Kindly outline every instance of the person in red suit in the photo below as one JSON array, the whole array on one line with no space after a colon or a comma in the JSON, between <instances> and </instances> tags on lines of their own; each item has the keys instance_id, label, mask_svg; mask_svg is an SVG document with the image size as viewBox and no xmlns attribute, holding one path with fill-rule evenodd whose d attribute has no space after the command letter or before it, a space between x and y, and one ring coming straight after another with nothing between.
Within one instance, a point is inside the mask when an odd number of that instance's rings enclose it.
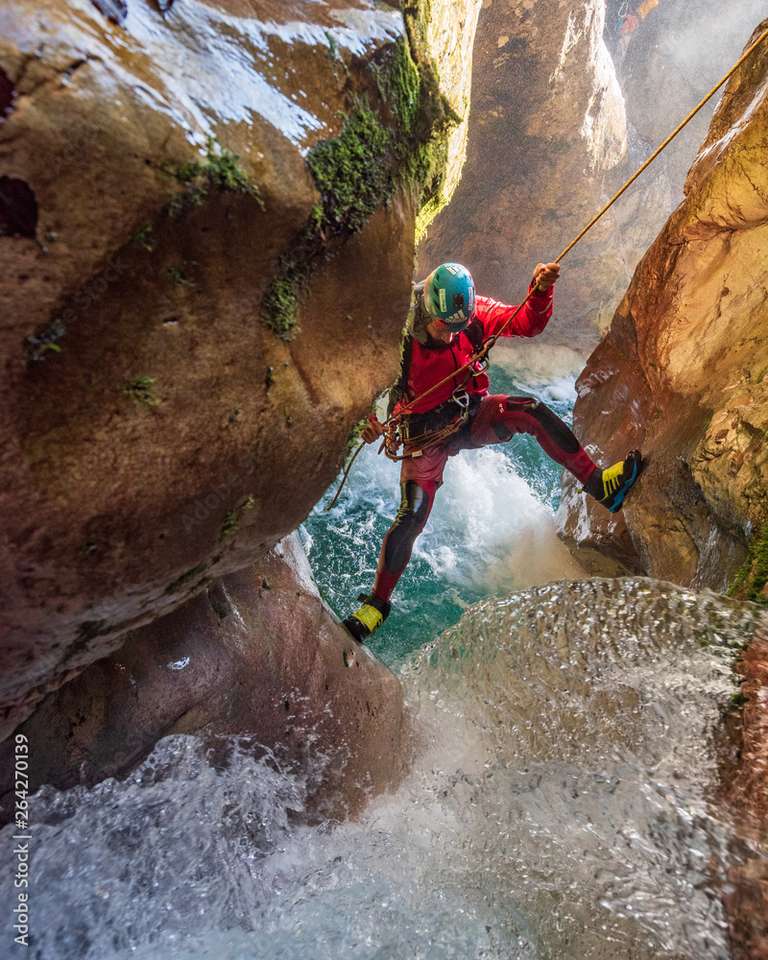
<instances>
[{"instance_id":1,"label":"person in red suit","mask_svg":"<svg viewBox=\"0 0 768 960\"><path fill-rule=\"evenodd\" d=\"M598 468L568 426L542 402L534 397L491 394L488 374L479 362L461 371L488 336L534 337L543 331L552 315L554 286L560 271L559 263L537 264L528 301L522 309L476 294L471 273L458 263L441 264L422 283L416 285L403 346L400 378L390 393L388 416L399 417L404 449L401 471L401 502L396 518L384 538L372 591L359 597L363 604L342 622L357 641L364 642L389 616L391 595L409 561L415 541L426 525L449 458L462 450L506 442L517 433L533 435L546 453L579 480L585 490L611 512L618 511L640 472L642 461L639 451L631 451L626 458L605 469ZM372 414L362 436L370 444L385 434L385 426Z\"/></svg>"}]
</instances>

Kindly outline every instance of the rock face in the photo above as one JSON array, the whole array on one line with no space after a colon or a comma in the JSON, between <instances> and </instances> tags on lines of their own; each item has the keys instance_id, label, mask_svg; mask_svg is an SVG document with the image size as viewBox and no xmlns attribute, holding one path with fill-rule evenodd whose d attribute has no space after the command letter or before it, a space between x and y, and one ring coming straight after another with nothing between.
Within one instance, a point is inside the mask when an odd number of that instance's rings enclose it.
<instances>
[{"instance_id":1,"label":"rock face","mask_svg":"<svg viewBox=\"0 0 768 960\"><path fill-rule=\"evenodd\" d=\"M48 696L19 731L35 746L30 752L32 790L45 783L64 788L126 774L147 755L160 737L179 733L204 735L215 746L218 736L234 734L255 740L259 749L273 751L281 763L291 764L309 778L310 805L317 812L337 817L358 811L370 794L395 786L407 766L410 748L410 728L398 679L364 651L357 652L352 668L345 667L344 652L355 646L324 606L317 593L301 546L294 534L245 569L212 582L206 591L179 609L130 635L120 651L92 665L70 684ZM4 778L0 795L10 796L13 737L2 746ZM2 804L6 817L13 802Z\"/></svg>"},{"instance_id":2,"label":"rock face","mask_svg":"<svg viewBox=\"0 0 768 960\"><path fill-rule=\"evenodd\" d=\"M416 214L444 190L447 139L455 122L440 89L437 68L420 36L429 28L414 12L364 0L153 3L145 0L114 4L56 0L44 7L26 1L0 9L0 270L2 377L0 384L0 577L2 581L0 668L0 737L5 736L45 694L118 647L125 632L160 617L295 528L336 475L351 428L396 372L400 331L409 300ZM471 32L474 0L464 17Z\"/></svg>"},{"instance_id":3,"label":"rock face","mask_svg":"<svg viewBox=\"0 0 768 960\"><path fill-rule=\"evenodd\" d=\"M764 442L768 425L768 331L764 289L768 275L768 168L765 164L765 139L768 128L768 44L735 74L718 108L707 137L686 182L686 198L643 259L605 339L594 352L578 382L575 428L604 451L620 455L632 446L641 447L649 458L646 474L619 518L609 518L568 483L563 518L563 533L574 546L596 549L612 556L626 567L680 583L723 590L744 550L744 536L765 521L768 498L768 448Z\"/></svg>"},{"instance_id":4,"label":"rock face","mask_svg":"<svg viewBox=\"0 0 768 960\"><path fill-rule=\"evenodd\" d=\"M768 625L748 647L739 665L739 672L742 676L741 691L744 703L736 747L736 763L724 772L724 794L744 832L754 843L754 855L742 867L730 873L731 888L726 898L734 960L766 960L768 956L768 846L768 793L765 786L768 781Z\"/></svg>"},{"instance_id":5,"label":"rock face","mask_svg":"<svg viewBox=\"0 0 768 960\"><path fill-rule=\"evenodd\" d=\"M435 216L452 198L460 182L467 152L473 70L472 69L477 25L483 0L420 0L414 5L418 13L412 27L418 34L417 43L421 43L438 66L439 90L446 99L455 115L455 125L449 133L445 143L445 170L442 182L422 210L417 221L417 238L421 237ZM414 4L400 4L406 9L413 9Z\"/></svg>"},{"instance_id":6,"label":"rock face","mask_svg":"<svg viewBox=\"0 0 768 960\"><path fill-rule=\"evenodd\" d=\"M553 0L488 0L482 12L476 45L470 144L464 178L449 208L435 221L419 254L422 274L442 259L460 260L471 268L482 291L517 303L537 260L554 258L735 59L760 12L758 0L734 0L725 19L720 0L691 0L687 4L589 0L575 5ZM682 195L682 184L713 111L709 108L566 259L556 302L556 319L544 335L544 341L576 345L586 354L606 328L640 258Z\"/></svg>"},{"instance_id":7,"label":"rock face","mask_svg":"<svg viewBox=\"0 0 768 960\"><path fill-rule=\"evenodd\" d=\"M473 109L465 175L449 208L434 223L419 255L422 272L440 260L455 259L465 263L473 272L480 290L516 303L535 263L554 256L571 226L588 218L604 172L620 163L626 152L626 124L623 103L610 56L603 40L604 0L589 0L570 9L551 0L536 4L514 0L493 0L482 12L475 54ZM571 279L564 279L558 292L577 311L578 293ZM621 273L619 255L604 266L601 276Z\"/></svg>"}]
</instances>

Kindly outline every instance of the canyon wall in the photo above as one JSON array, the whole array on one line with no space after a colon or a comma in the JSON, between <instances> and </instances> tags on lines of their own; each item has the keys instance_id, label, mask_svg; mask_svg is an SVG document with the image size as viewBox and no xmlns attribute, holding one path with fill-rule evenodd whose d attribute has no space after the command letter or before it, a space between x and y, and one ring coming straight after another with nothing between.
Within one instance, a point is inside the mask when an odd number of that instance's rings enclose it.
<instances>
[{"instance_id":1,"label":"canyon wall","mask_svg":"<svg viewBox=\"0 0 768 960\"><path fill-rule=\"evenodd\" d=\"M521 298L536 261L553 259L591 218L596 211L734 61L762 11L758 0L733 0L724 18L720 0L692 0L684 4L661 0L656 4L611 0L591 0L575 5L553 0L486 0L482 11L475 54L469 151L463 179L450 206L435 220L420 251L419 265L422 275L440 260L460 260L472 270L481 292L515 303ZM566 259L555 303L556 314L541 342L575 345L586 357L608 325L640 258L682 196L682 184L713 112L713 103Z\"/></svg>"},{"instance_id":2,"label":"canyon wall","mask_svg":"<svg viewBox=\"0 0 768 960\"><path fill-rule=\"evenodd\" d=\"M648 461L645 473L620 515L608 516L567 480L562 522L563 535L584 557L607 554L626 568L688 585L724 590L745 551L745 542L768 521L768 343L768 168L765 163L768 128L768 44L764 44L731 79L685 185L685 198L640 263L606 337L592 355L576 386L575 429L607 458L623 455L630 447L641 447Z\"/></svg>"},{"instance_id":3,"label":"canyon wall","mask_svg":"<svg viewBox=\"0 0 768 960\"><path fill-rule=\"evenodd\" d=\"M308 813L338 818L358 812L370 795L395 786L407 769L411 748L410 724L398 679L351 640L320 599L298 536L294 534L260 555L244 569L211 582L202 593L173 612L128 635L119 651L93 664L71 682L49 695L16 731L30 742L30 790L49 784L60 789L93 784L106 777L123 777L142 761L162 736L193 734L203 738L212 754L226 756L233 744L282 768L295 770L304 786ZM14 736L0 745L0 820L13 808L12 782Z\"/></svg>"},{"instance_id":4,"label":"canyon wall","mask_svg":"<svg viewBox=\"0 0 768 960\"><path fill-rule=\"evenodd\" d=\"M369 0L184 2L51 0L0 8L0 346L4 360L0 385L0 580L0 737L6 736L45 696L121 646L127 633L155 620L249 563L299 524L338 472L352 428L397 370L400 332L409 301L417 215L443 201L459 167L469 81L461 82L461 64L470 46L479 3L386 5Z\"/></svg>"}]
</instances>

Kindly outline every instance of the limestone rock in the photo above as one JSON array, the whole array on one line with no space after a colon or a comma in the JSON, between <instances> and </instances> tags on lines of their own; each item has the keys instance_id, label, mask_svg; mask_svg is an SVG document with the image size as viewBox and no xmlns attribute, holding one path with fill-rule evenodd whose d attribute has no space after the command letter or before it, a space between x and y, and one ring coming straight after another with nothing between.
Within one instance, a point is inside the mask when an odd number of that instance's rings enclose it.
<instances>
[{"instance_id":1,"label":"limestone rock","mask_svg":"<svg viewBox=\"0 0 768 960\"><path fill-rule=\"evenodd\" d=\"M245 569L211 582L207 590L169 615L131 634L120 651L94 664L64 688L48 696L18 732L29 738L32 790L45 783L64 788L126 774L149 753L161 736L181 733L198 734L216 744L219 736L232 734L253 739L310 778L311 807L334 817L357 812L369 796L396 784L407 766L410 747L410 726L398 679L362 650L349 670L343 660L344 649L356 646L325 608L311 579L306 558L294 534ZM10 778L13 737L0 748L10 761L2 765ZM6 778L0 792L9 797L10 783Z\"/></svg>"},{"instance_id":2,"label":"limestone rock","mask_svg":"<svg viewBox=\"0 0 768 960\"><path fill-rule=\"evenodd\" d=\"M118 646L124 633L161 616L296 528L336 475L351 429L397 370L400 331L409 301L416 213L442 185L450 115L436 85L437 68L424 51L408 44L402 10L370 0L311 0L160 3L140 0L117 4L56 0L44 6L25 1L0 8L0 300L0 348L5 359L0 386L0 577L3 585L0 618L0 737L5 736L45 695ZM407 12L410 33L419 19Z\"/></svg>"},{"instance_id":3,"label":"limestone rock","mask_svg":"<svg viewBox=\"0 0 768 960\"><path fill-rule=\"evenodd\" d=\"M609 518L568 483L562 528L567 539L578 547L594 548L622 561L626 567L679 583L723 589L744 552L744 535L765 521L768 501L768 455L764 441L768 415L768 323L765 288L768 277L768 168L765 163L765 140L768 129L768 46L763 46L733 78L717 110L708 135L686 182L686 197L642 261L604 341L594 352L577 385L576 429L607 455L620 456L632 446L641 447L648 458L647 471L620 516Z\"/></svg>"},{"instance_id":4,"label":"limestone rock","mask_svg":"<svg viewBox=\"0 0 768 960\"><path fill-rule=\"evenodd\" d=\"M590 0L571 9L551 0L533 5L512 0L496 0L481 13L474 62L474 87L469 150L464 176L449 208L436 219L420 252L421 272L440 260L460 260L472 270L481 292L517 303L536 261L554 257L573 224L587 220L604 172L621 161L626 149L626 124L621 95L608 51L602 39L604 0ZM557 292L575 308L577 273L575 265ZM620 261L606 262L600 275L616 274Z\"/></svg>"},{"instance_id":5,"label":"limestone rock","mask_svg":"<svg viewBox=\"0 0 768 960\"><path fill-rule=\"evenodd\" d=\"M452 198L460 182L467 152L472 82L472 67L477 25L483 0L420 0L418 22L422 25L421 38L432 59L439 65L439 90L446 98L458 121L449 134L446 145L446 167L443 181L435 196L422 212L417 223L417 237L426 230L434 217Z\"/></svg>"}]
</instances>

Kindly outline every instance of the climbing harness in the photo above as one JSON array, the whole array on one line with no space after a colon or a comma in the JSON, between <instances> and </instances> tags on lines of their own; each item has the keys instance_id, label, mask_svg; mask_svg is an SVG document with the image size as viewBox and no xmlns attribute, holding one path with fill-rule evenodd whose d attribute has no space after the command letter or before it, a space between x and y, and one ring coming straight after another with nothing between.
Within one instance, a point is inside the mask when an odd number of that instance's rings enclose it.
<instances>
[{"instance_id":1,"label":"climbing harness","mask_svg":"<svg viewBox=\"0 0 768 960\"><path fill-rule=\"evenodd\" d=\"M450 399L435 410L421 416L402 416L392 417L386 422L383 443L381 449L389 459L395 462L420 457L427 450L441 443L463 428L470 418L472 410L472 402L469 394L463 386L456 389ZM403 454L397 454L401 444L405 448ZM470 377L476 373L473 369Z\"/></svg>"},{"instance_id":2,"label":"climbing harness","mask_svg":"<svg viewBox=\"0 0 768 960\"><path fill-rule=\"evenodd\" d=\"M384 439L379 451L385 453L391 460L399 460L422 455L424 450L441 442L461 428L466 421L466 410L445 427L430 434L419 444L401 455L397 453L401 444L406 442L402 429L403 420L421 400L466 370L470 370L462 388L474 374L473 366L480 363L484 370L488 364L488 354L504 331L527 305L537 288L532 283L525 298L496 333L484 340L466 363L403 405L396 415L390 415L384 425ZM736 62L614 194L577 235L559 254L552 262L560 263L693 119L751 55L768 37L767 28L744 52ZM355 452L346 469L335 495L325 510L331 510L336 504L345 484L354 461L366 444L362 443Z\"/></svg>"}]
</instances>

